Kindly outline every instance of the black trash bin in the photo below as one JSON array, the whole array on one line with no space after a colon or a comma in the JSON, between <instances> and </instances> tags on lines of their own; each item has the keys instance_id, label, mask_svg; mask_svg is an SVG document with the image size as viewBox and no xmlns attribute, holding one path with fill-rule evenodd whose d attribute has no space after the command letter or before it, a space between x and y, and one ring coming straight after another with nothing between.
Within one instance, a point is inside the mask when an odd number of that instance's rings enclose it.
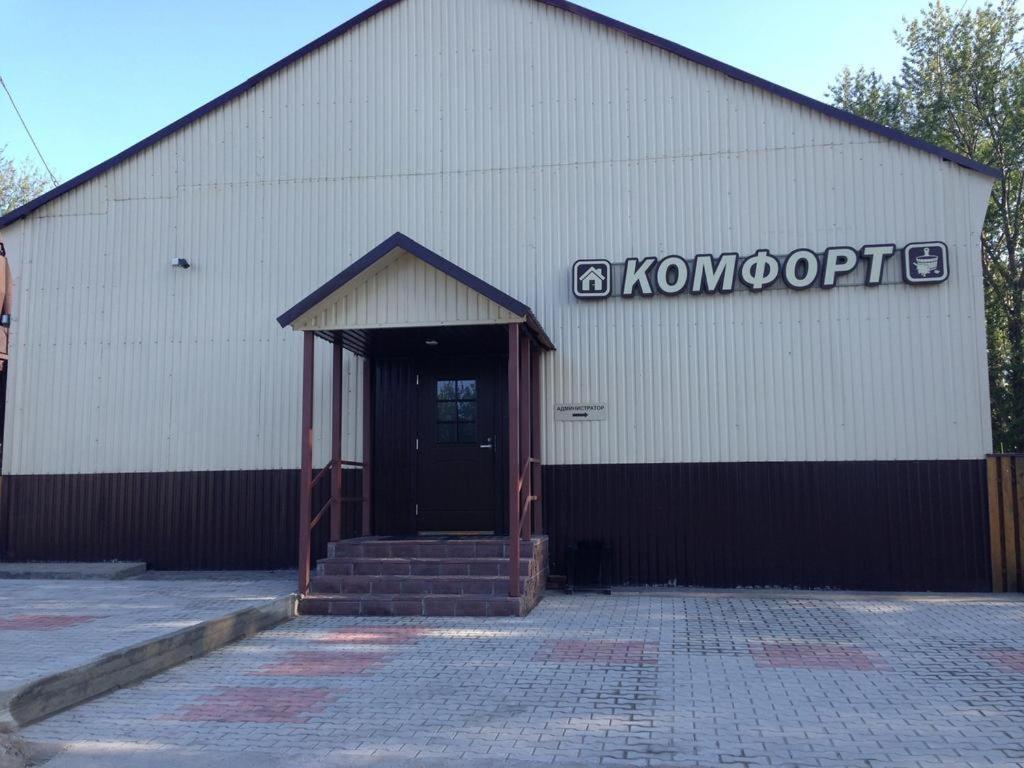
<instances>
[{"instance_id":1,"label":"black trash bin","mask_svg":"<svg viewBox=\"0 0 1024 768\"><path fill-rule=\"evenodd\" d=\"M581 540L568 546L566 594L571 594L577 591L601 591L606 594L611 594L610 582L611 558L611 545L601 540Z\"/></svg>"}]
</instances>

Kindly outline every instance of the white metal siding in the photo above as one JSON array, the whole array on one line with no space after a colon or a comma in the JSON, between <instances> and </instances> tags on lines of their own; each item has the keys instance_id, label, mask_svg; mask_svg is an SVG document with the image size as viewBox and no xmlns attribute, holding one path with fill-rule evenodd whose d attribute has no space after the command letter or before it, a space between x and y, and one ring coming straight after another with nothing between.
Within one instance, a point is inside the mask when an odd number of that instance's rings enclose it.
<instances>
[{"instance_id":1,"label":"white metal siding","mask_svg":"<svg viewBox=\"0 0 1024 768\"><path fill-rule=\"evenodd\" d=\"M363 329L450 325L475 325L518 322L523 319L488 298L423 261L399 249L395 249L352 281L333 293L294 321L291 326L299 330Z\"/></svg>"},{"instance_id":2,"label":"white metal siding","mask_svg":"<svg viewBox=\"0 0 1024 768\"><path fill-rule=\"evenodd\" d=\"M300 354L299 334L279 328L274 317L397 230L534 308L559 350L543 356L544 458L549 463L978 458L990 448L979 234L991 180L817 113L579 18L529 0L405 0L148 150L3 231L17 285L4 469L15 474L295 467L298 461ZM574 259L740 251L936 240L949 244L953 274L942 286L911 288L899 285L585 303L570 297L569 268ZM589 424L554 423L552 404L574 400L608 401L609 421ZM357 456L356 363L349 359L347 454ZM318 416L327 417L328 357L321 344ZM186 256L195 266L186 272L169 267L171 256ZM323 419L317 461L325 456L327 425Z\"/></svg>"}]
</instances>

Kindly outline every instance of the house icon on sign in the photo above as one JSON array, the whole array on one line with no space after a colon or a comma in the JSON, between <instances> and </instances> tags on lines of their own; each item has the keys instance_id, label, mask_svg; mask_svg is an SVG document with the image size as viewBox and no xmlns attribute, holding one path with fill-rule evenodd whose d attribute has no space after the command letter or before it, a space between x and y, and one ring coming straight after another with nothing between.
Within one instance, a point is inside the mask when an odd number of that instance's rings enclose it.
<instances>
[{"instance_id":1,"label":"house icon on sign","mask_svg":"<svg viewBox=\"0 0 1024 768\"><path fill-rule=\"evenodd\" d=\"M606 276L596 267L592 266L587 269L580 278L581 290L588 293L594 293L602 291L604 287Z\"/></svg>"},{"instance_id":2,"label":"house icon on sign","mask_svg":"<svg viewBox=\"0 0 1024 768\"><path fill-rule=\"evenodd\" d=\"M611 279L611 264L605 260L580 260L573 265L573 294L578 298L603 298L610 295Z\"/></svg>"}]
</instances>

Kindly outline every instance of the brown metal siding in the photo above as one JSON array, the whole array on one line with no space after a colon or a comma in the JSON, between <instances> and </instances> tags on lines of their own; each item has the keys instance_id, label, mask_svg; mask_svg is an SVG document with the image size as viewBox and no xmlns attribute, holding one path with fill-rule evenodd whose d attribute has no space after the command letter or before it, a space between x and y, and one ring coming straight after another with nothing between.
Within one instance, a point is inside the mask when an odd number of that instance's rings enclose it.
<instances>
[{"instance_id":1,"label":"brown metal siding","mask_svg":"<svg viewBox=\"0 0 1024 768\"><path fill-rule=\"evenodd\" d=\"M757 586L986 591L991 589L984 461L910 461L906 462L808 462L556 466L544 468L546 522L552 545L552 572L565 572L567 544L584 539L600 539L612 545L612 582L618 584L675 584L716 587Z\"/></svg>"},{"instance_id":2,"label":"brown metal siding","mask_svg":"<svg viewBox=\"0 0 1024 768\"><path fill-rule=\"evenodd\" d=\"M375 426L374 457L376 478L374 497L373 532L380 534L402 534L415 532L414 499L415 465L414 442L416 438L416 405L415 364L409 357L375 360L375 399L374 414Z\"/></svg>"},{"instance_id":3,"label":"brown metal siding","mask_svg":"<svg viewBox=\"0 0 1024 768\"><path fill-rule=\"evenodd\" d=\"M297 559L297 524L298 470L240 471L11 476L4 478L0 520L5 530L3 558L10 560L145 560L154 569L257 569L294 567ZM326 554L327 525L323 522L313 534L314 557ZM354 535L358 513L348 504L343 519L345 535ZM345 472L346 495L359 496L359 472ZM314 503L317 508L327 500L328 484L321 483Z\"/></svg>"},{"instance_id":4,"label":"brown metal siding","mask_svg":"<svg viewBox=\"0 0 1024 768\"><path fill-rule=\"evenodd\" d=\"M545 522L551 537L553 573L564 572L567 544L580 539L602 539L612 544L612 582L619 584L667 584L726 587L739 586L827 587L854 589L991 590L985 463L980 461L822 462L551 466L544 468ZM4 477L0 521L7 533L4 559L143 559L157 569L224 569L293 567L296 561L298 470ZM378 523L399 532L408 478L402 463L392 465L390 479L378 483ZM314 558L323 556L328 526L321 524L314 535ZM345 508L345 536L354 535L359 510ZM346 472L346 495L358 496L358 472ZM326 500L327 483L320 483L315 509ZM401 409L387 410L388 417L401 422ZM378 385L389 376L378 368Z\"/></svg>"}]
</instances>

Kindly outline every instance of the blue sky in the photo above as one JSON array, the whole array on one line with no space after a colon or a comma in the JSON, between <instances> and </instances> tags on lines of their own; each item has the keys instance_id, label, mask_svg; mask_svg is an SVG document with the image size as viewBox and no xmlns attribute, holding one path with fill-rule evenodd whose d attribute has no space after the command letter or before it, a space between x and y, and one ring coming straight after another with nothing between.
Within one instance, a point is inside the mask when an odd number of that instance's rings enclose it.
<instances>
[{"instance_id":1,"label":"blue sky","mask_svg":"<svg viewBox=\"0 0 1024 768\"><path fill-rule=\"evenodd\" d=\"M237 84L372 4L372 0L94 0L0 0L5 35L0 50L0 69L50 165L63 181L97 164ZM582 4L816 98L822 98L828 84L843 66L870 66L890 75L898 69L901 54L892 34L903 16L916 16L925 0L582 0ZM5 96L0 94L0 142L16 160L35 155Z\"/></svg>"}]
</instances>

